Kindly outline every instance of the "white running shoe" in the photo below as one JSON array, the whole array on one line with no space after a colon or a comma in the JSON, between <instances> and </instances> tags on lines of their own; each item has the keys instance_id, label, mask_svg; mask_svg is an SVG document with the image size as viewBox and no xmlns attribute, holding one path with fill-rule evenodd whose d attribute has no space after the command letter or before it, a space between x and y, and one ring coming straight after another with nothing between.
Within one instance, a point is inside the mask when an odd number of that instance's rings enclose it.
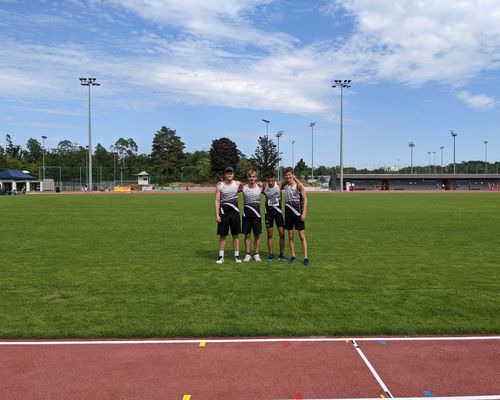
<instances>
[{"instance_id":1,"label":"white running shoe","mask_svg":"<svg viewBox=\"0 0 500 400\"><path fill-rule=\"evenodd\" d=\"M219 256L217 260L216 261L217 264L223 264L224 262L224 258L223 256Z\"/></svg>"},{"instance_id":2,"label":"white running shoe","mask_svg":"<svg viewBox=\"0 0 500 400\"><path fill-rule=\"evenodd\" d=\"M235 256L234 258L236 263L241 263L242 262L239 256Z\"/></svg>"},{"instance_id":3,"label":"white running shoe","mask_svg":"<svg viewBox=\"0 0 500 400\"><path fill-rule=\"evenodd\" d=\"M254 257L254 258L256 262L260 262L262 261L260 256L259 254L255 254Z\"/></svg>"},{"instance_id":4,"label":"white running shoe","mask_svg":"<svg viewBox=\"0 0 500 400\"><path fill-rule=\"evenodd\" d=\"M251 256L250 254L246 254L243 261L246 262L250 262L252 257Z\"/></svg>"}]
</instances>

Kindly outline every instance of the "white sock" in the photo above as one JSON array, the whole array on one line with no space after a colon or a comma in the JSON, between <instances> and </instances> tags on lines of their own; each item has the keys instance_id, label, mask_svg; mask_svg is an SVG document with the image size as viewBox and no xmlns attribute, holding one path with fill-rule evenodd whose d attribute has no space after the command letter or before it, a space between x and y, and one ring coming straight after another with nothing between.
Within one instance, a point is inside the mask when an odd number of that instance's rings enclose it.
<instances>
[{"instance_id":1,"label":"white sock","mask_svg":"<svg viewBox=\"0 0 500 400\"><path fill-rule=\"evenodd\" d=\"M239 257L239 251L235 251L234 253L235 257Z\"/></svg>"},{"instance_id":2,"label":"white sock","mask_svg":"<svg viewBox=\"0 0 500 400\"><path fill-rule=\"evenodd\" d=\"M220 257L224 257L224 251L222 250L223 251L219 251L219 255Z\"/></svg>"}]
</instances>

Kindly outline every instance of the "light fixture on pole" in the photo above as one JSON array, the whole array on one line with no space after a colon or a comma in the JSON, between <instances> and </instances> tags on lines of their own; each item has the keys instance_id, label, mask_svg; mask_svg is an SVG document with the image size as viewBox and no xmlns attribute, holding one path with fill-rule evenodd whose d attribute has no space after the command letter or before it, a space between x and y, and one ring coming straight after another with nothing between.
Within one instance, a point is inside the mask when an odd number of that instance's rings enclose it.
<instances>
[{"instance_id":1,"label":"light fixture on pole","mask_svg":"<svg viewBox=\"0 0 500 400\"><path fill-rule=\"evenodd\" d=\"M441 153L441 173L443 173L443 154L444 146L442 146L440 147Z\"/></svg>"},{"instance_id":2,"label":"light fixture on pole","mask_svg":"<svg viewBox=\"0 0 500 400\"><path fill-rule=\"evenodd\" d=\"M335 84L331 86L333 88L340 87L341 91L341 95L340 126L340 180L340 191L343 192L343 94L344 88L349 88L350 86L351 80L334 80Z\"/></svg>"},{"instance_id":3,"label":"light fixture on pole","mask_svg":"<svg viewBox=\"0 0 500 400\"><path fill-rule=\"evenodd\" d=\"M92 146L91 123L91 87L100 86L100 84L96 82L96 78L79 78L82 86L88 86L88 124L89 146L89 154L88 158L89 168L88 183L89 185L88 190L91 191L93 190L92 179Z\"/></svg>"},{"instance_id":4,"label":"light fixture on pole","mask_svg":"<svg viewBox=\"0 0 500 400\"><path fill-rule=\"evenodd\" d=\"M457 133L452 130L450 130L450 132L453 138L453 162L454 166L453 169L453 173L456 174L456 148L455 146Z\"/></svg>"},{"instance_id":5,"label":"light fixture on pole","mask_svg":"<svg viewBox=\"0 0 500 400\"><path fill-rule=\"evenodd\" d=\"M433 162L434 170L434 174L436 174L436 151L431 152L433 153L434 159L434 164Z\"/></svg>"},{"instance_id":6,"label":"light fixture on pole","mask_svg":"<svg viewBox=\"0 0 500 400\"><path fill-rule=\"evenodd\" d=\"M487 149L488 141L486 140L484 141L485 147L485 173L488 173L487 156Z\"/></svg>"},{"instance_id":7,"label":"light fixture on pole","mask_svg":"<svg viewBox=\"0 0 500 400\"><path fill-rule=\"evenodd\" d=\"M270 121L265 119L262 119L262 120L266 125L266 138L268 138L268 128Z\"/></svg>"},{"instance_id":8,"label":"light fixture on pole","mask_svg":"<svg viewBox=\"0 0 500 400\"><path fill-rule=\"evenodd\" d=\"M409 173L413 174L414 170L413 172L413 149L415 146L414 142L409 142L408 145L410 147L411 155L411 172Z\"/></svg>"},{"instance_id":9,"label":"light fixture on pole","mask_svg":"<svg viewBox=\"0 0 500 400\"><path fill-rule=\"evenodd\" d=\"M431 153L430 151L426 152L428 153L428 171L429 175L431 171L431 159L430 155Z\"/></svg>"},{"instance_id":10,"label":"light fixture on pole","mask_svg":"<svg viewBox=\"0 0 500 400\"><path fill-rule=\"evenodd\" d=\"M45 139L47 139L47 136L43 135L42 138L42 191L44 190L43 186L45 179Z\"/></svg>"},{"instance_id":11,"label":"light fixture on pole","mask_svg":"<svg viewBox=\"0 0 500 400\"><path fill-rule=\"evenodd\" d=\"M292 143L292 167L293 169L295 165L294 160L294 146L295 140L293 140Z\"/></svg>"},{"instance_id":12,"label":"light fixture on pole","mask_svg":"<svg viewBox=\"0 0 500 400\"><path fill-rule=\"evenodd\" d=\"M316 124L315 122L311 122L309 126L311 127L311 181L315 180L314 179L314 138L314 127Z\"/></svg>"},{"instance_id":13,"label":"light fixture on pole","mask_svg":"<svg viewBox=\"0 0 500 400\"><path fill-rule=\"evenodd\" d=\"M280 165L281 157L279 149L279 143L280 137L285 133L281 130L277 132L275 136L276 136L278 140L277 139L278 145L278 182L281 178L281 172Z\"/></svg>"}]
</instances>

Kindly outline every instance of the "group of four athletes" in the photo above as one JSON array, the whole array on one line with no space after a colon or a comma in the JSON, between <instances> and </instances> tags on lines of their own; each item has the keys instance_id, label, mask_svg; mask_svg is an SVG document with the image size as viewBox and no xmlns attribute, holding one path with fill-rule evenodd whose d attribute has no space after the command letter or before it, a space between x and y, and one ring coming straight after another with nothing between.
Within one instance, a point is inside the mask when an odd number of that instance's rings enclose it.
<instances>
[{"instance_id":1,"label":"group of four athletes","mask_svg":"<svg viewBox=\"0 0 500 400\"><path fill-rule=\"evenodd\" d=\"M245 246L246 254L243 261L248 263L252 258L250 251L251 232L254 236L254 257L255 262L261 262L260 252L260 236L262 232L262 227L260 207L262 193L265 197L265 220L267 231L267 240L269 255L266 261L273 262L273 229L275 224L278 231L280 252L278 260L284 263L296 263L296 258L294 240L294 229L298 231L304 256L303 265L309 266L307 243L304 230L307 210L307 196L303 185L294 175L292 167L284 168L284 182L277 183L273 172L268 174L265 183L257 182L257 172L251 169L247 174L247 184L234 180L234 171L233 167L227 167L224 173L224 179L216 185L215 209L217 225L217 233L220 237L219 242L219 255L216 262L220 264L224 263L224 253L227 235L231 232L234 252L234 259L236 263L241 263L239 251L239 235L241 231L245 236ZM284 235L284 228L288 231L290 254L289 261L284 255L285 240ZM243 217L241 223L238 202L239 191L243 193ZM282 191L285 191L285 207L283 212L282 203Z\"/></svg>"}]
</instances>

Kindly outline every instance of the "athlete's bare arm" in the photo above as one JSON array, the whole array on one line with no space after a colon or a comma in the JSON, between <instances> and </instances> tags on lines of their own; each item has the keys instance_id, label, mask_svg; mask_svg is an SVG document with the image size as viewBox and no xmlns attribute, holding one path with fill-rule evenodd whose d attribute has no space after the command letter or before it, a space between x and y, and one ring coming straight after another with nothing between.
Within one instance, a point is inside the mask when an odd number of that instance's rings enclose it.
<instances>
[{"instance_id":1,"label":"athlete's bare arm","mask_svg":"<svg viewBox=\"0 0 500 400\"><path fill-rule=\"evenodd\" d=\"M216 187L215 207L216 222L221 222L220 213L220 184L217 184Z\"/></svg>"},{"instance_id":2,"label":"athlete's bare arm","mask_svg":"<svg viewBox=\"0 0 500 400\"><path fill-rule=\"evenodd\" d=\"M297 187L302 197L303 201L303 209L302 213L300 217L301 221L305 221L306 219L307 213L307 209L308 203L306 191L304 186L301 182L297 182Z\"/></svg>"}]
</instances>

